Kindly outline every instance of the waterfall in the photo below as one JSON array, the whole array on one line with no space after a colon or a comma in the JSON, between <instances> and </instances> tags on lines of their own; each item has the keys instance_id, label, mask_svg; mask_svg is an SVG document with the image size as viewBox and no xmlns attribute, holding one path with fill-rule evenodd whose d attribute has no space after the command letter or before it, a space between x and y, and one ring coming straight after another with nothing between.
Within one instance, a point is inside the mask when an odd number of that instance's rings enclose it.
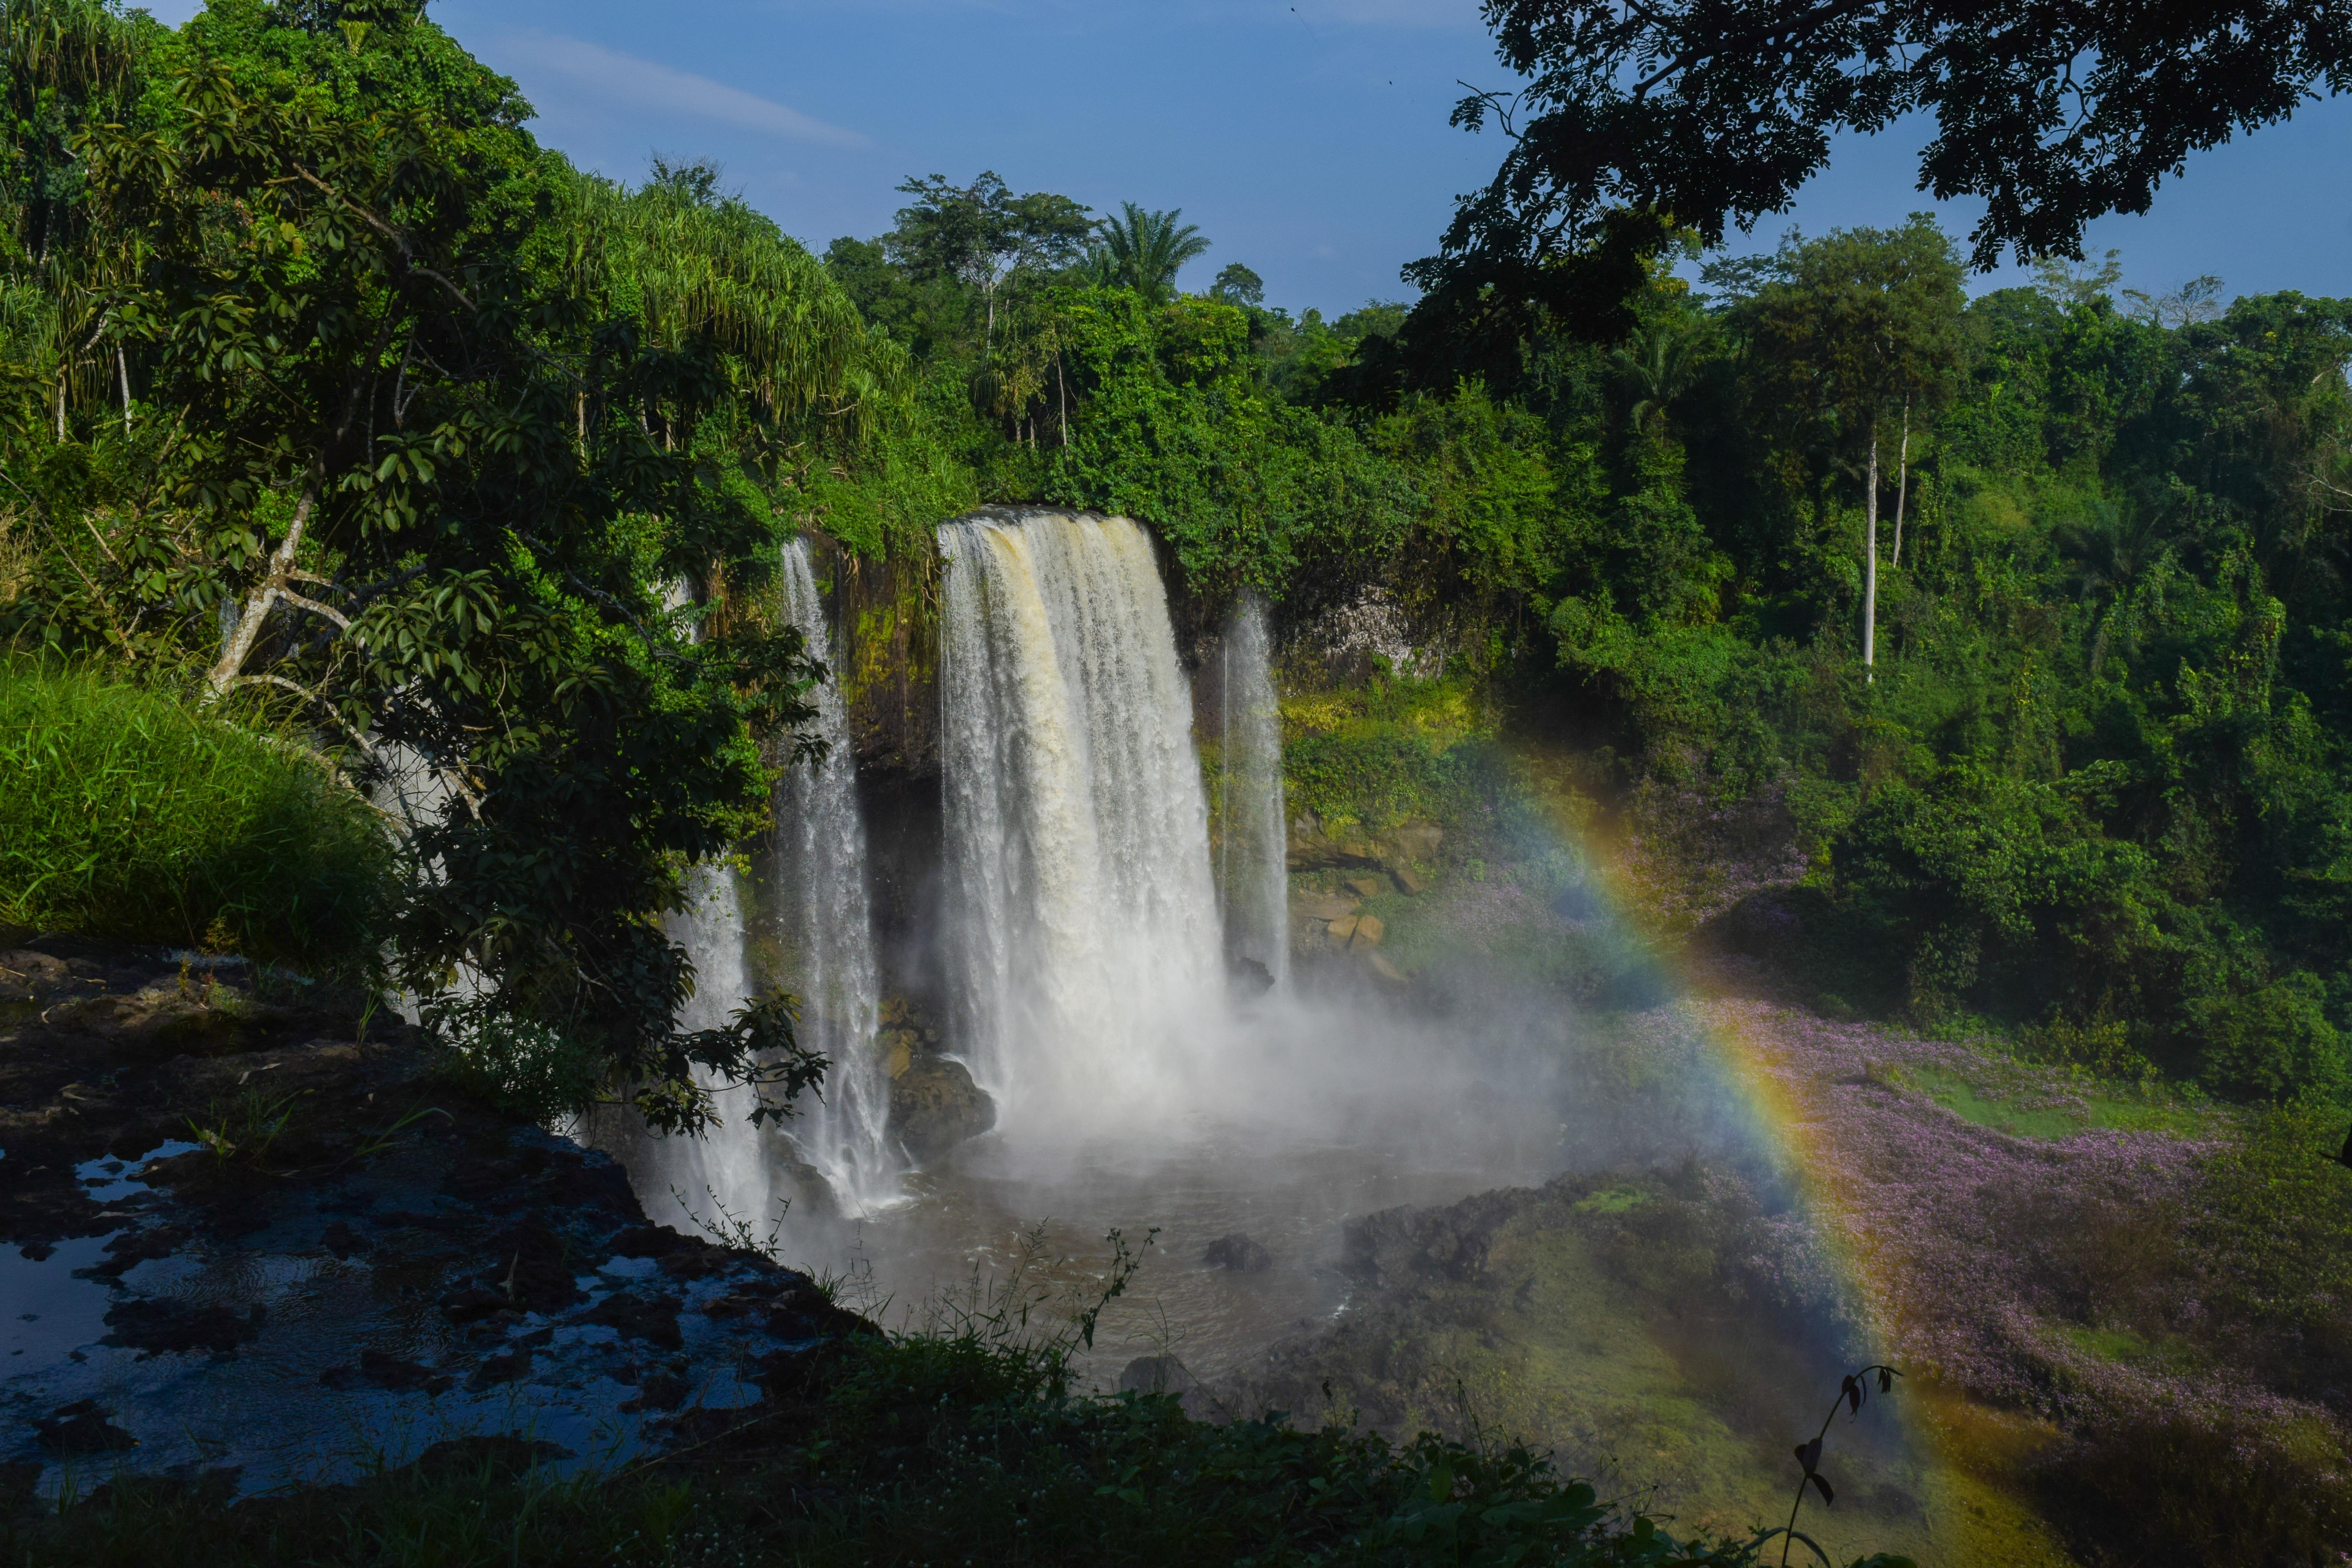
<instances>
[{"instance_id":1,"label":"waterfall","mask_svg":"<svg viewBox=\"0 0 2352 1568\"><path fill-rule=\"evenodd\" d=\"M865 831L856 791L856 768L837 681L830 679L813 689L816 734L828 747L823 761L793 765L776 785L773 869L777 928L785 954L784 983L803 998L801 1040L830 1059L821 1101L804 1101L802 1114L787 1124L808 1161L819 1170L844 1207L856 1208L895 1194L899 1168L887 1142L888 1084L874 1045L878 1026L878 973L873 941ZM795 539L782 552L783 611L814 652L836 665L805 542Z\"/></svg>"},{"instance_id":2,"label":"waterfall","mask_svg":"<svg viewBox=\"0 0 2352 1568\"><path fill-rule=\"evenodd\" d=\"M974 516L941 527L945 574L941 671L950 1042L997 1103L1007 1133L1102 1125L1103 1113L1145 1110L1192 1086L1181 1071L1185 1048L1223 1004L1219 927L1208 853L1205 795L1190 735L1190 701L1151 547L1142 530L1126 519L1037 513Z\"/></svg>"},{"instance_id":3,"label":"waterfall","mask_svg":"<svg viewBox=\"0 0 2352 1568\"><path fill-rule=\"evenodd\" d=\"M696 1080L713 1091L717 1122L699 1136L646 1137L642 1157L649 1170L637 1184L650 1214L663 1215L666 1194L683 1200L685 1228L695 1229L700 1218L717 1219L714 1204L762 1236L780 1213L762 1133L750 1120L758 1103L757 1090L743 1085L726 1086L707 1069L695 1068ZM694 992L678 1013L677 1026L688 1031L725 1026L751 993L741 892L732 869L721 863L701 862L688 871L687 908L666 921L668 936L687 952L695 970Z\"/></svg>"},{"instance_id":4,"label":"waterfall","mask_svg":"<svg viewBox=\"0 0 2352 1568\"><path fill-rule=\"evenodd\" d=\"M1286 979L1287 954L1287 843L1283 795L1281 720L1271 679L1269 634L1265 605L1253 595L1238 603L1223 649L1220 881L1225 906L1226 949L1233 956L1259 963L1278 988Z\"/></svg>"}]
</instances>

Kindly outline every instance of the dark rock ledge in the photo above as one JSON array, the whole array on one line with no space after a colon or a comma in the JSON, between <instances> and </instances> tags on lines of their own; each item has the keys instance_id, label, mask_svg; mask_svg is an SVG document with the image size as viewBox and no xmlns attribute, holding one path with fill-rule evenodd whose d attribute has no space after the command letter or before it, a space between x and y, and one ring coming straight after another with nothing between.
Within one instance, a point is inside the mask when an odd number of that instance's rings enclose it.
<instances>
[{"instance_id":1,"label":"dark rock ledge","mask_svg":"<svg viewBox=\"0 0 2352 1568\"><path fill-rule=\"evenodd\" d=\"M613 1161L472 1100L438 1073L429 1043L392 1021L362 1031L333 1010L256 998L241 965L188 966L156 952L18 935L0 955L0 1471L47 1489L125 1469L215 1475L243 1489L334 1479L455 1441L514 1440L583 1460L607 1460L750 1415L813 1352L869 1326L833 1305L808 1279L767 1260L649 1225Z\"/></svg>"}]
</instances>

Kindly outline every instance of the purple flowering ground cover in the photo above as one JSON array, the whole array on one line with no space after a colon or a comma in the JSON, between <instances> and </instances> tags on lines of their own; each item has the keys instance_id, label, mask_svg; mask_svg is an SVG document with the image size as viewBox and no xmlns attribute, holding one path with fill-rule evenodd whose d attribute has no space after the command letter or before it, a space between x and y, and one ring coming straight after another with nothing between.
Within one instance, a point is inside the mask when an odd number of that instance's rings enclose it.
<instances>
[{"instance_id":1,"label":"purple flowering ground cover","mask_svg":"<svg viewBox=\"0 0 2352 1568\"><path fill-rule=\"evenodd\" d=\"M1852 1265L1874 1336L1895 1362L1941 1399L2027 1418L2049 1435L2027 1478L2111 1544L2137 1533L2211 1562L2352 1562L2352 1466L2347 1466L2347 1208L2352 1172L2325 1169L2307 1135L2278 1143L2288 1117L2168 1099L2161 1091L2110 1088L2076 1072L2019 1062L1989 1047L1929 1039L1877 1025L1832 1021L1732 987L1695 1005L1809 1171L1816 1215ZM1968 1422L1945 1422L1947 1438L1966 1446ZM2141 1561L2127 1541L2113 1560Z\"/></svg>"}]
</instances>

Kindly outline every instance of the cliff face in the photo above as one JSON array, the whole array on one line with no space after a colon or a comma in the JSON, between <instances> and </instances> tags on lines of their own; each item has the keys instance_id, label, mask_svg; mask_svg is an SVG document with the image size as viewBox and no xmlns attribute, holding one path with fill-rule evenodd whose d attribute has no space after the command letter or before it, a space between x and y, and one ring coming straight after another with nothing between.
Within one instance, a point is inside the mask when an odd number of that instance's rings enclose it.
<instances>
[{"instance_id":1,"label":"cliff face","mask_svg":"<svg viewBox=\"0 0 2352 1568\"><path fill-rule=\"evenodd\" d=\"M832 555L833 599L840 650L837 672L860 775L885 773L917 779L936 779L940 770L939 736L940 562L934 554L895 560L863 559L836 550Z\"/></svg>"}]
</instances>

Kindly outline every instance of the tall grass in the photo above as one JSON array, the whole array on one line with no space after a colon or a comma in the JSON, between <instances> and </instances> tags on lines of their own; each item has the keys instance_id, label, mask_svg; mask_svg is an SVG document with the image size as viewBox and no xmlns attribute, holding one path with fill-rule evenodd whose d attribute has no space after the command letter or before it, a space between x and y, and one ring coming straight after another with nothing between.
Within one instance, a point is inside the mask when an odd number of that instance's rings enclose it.
<instances>
[{"instance_id":1,"label":"tall grass","mask_svg":"<svg viewBox=\"0 0 2352 1568\"><path fill-rule=\"evenodd\" d=\"M257 961L318 973L353 973L376 951L394 889L394 847L374 809L301 748L294 733L199 713L185 695L109 668L0 657L0 922L121 941L228 948Z\"/></svg>"}]
</instances>

